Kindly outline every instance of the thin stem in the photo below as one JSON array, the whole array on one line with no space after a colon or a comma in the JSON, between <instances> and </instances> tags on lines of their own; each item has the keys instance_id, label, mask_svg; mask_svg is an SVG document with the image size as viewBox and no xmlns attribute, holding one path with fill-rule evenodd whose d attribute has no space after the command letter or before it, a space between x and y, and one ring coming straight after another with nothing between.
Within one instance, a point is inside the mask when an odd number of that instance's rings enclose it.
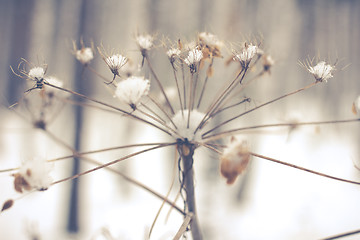
<instances>
[{"instance_id":1,"label":"thin stem","mask_svg":"<svg viewBox=\"0 0 360 240\"><path fill-rule=\"evenodd\" d=\"M140 103L140 106L144 107L145 109L155 116L158 122L163 125L166 124L166 121L161 117L154 111L149 107L146 105L142 103ZM137 109L138 110L139 110L138 106Z\"/></svg>"},{"instance_id":2,"label":"thin stem","mask_svg":"<svg viewBox=\"0 0 360 240\"><path fill-rule=\"evenodd\" d=\"M177 89L178 95L180 106L181 111L183 112L184 108L183 107L181 95L180 91L180 87L178 81L176 71L176 67L175 69L174 63L171 63L173 70L174 77Z\"/></svg>"},{"instance_id":3,"label":"thin stem","mask_svg":"<svg viewBox=\"0 0 360 240\"><path fill-rule=\"evenodd\" d=\"M206 122L209 118L208 118L209 116L218 105L219 102L223 100L222 99L228 92L231 88L236 82L240 76L242 74L243 70L241 70L238 75L234 78L228 86L213 103L212 106L211 104L205 115L198 126L195 130L194 133L196 133Z\"/></svg>"},{"instance_id":4,"label":"thin stem","mask_svg":"<svg viewBox=\"0 0 360 240\"><path fill-rule=\"evenodd\" d=\"M193 97L192 93L193 83L193 78L194 74L192 72L191 75L189 87L189 98L188 113L187 124L187 128L189 128L190 116L191 110L190 110L192 105Z\"/></svg>"},{"instance_id":5,"label":"thin stem","mask_svg":"<svg viewBox=\"0 0 360 240\"><path fill-rule=\"evenodd\" d=\"M291 92L274 99L264 103L260 105L233 117L219 124L213 128L203 134L202 137L206 136L207 135L213 131L230 122L242 116L258 109L275 102L280 100L284 98L295 94L312 87L318 83L316 82L313 83L308 85L295 91Z\"/></svg>"},{"instance_id":6,"label":"thin stem","mask_svg":"<svg viewBox=\"0 0 360 240\"><path fill-rule=\"evenodd\" d=\"M115 74L112 81L109 81L107 78L100 74L93 68L88 65L86 65L86 69L87 68L93 73L105 81L105 83L109 83L108 82L112 83L115 79L116 75Z\"/></svg>"},{"instance_id":7,"label":"thin stem","mask_svg":"<svg viewBox=\"0 0 360 240\"><path fill-rule=\"evenodd\" d=\"M85 99L99 104L110 108L119 111L127 116L131 117L135 119L148 124L168 134L168 135L172 135L168 131L148 121L122 109L116 107L111 105L92 98L74 91L73 91L60 87L44 82L44 84L63 91L73 94Z\"/></svg>"},{"instance_id":8,"label":"thin stem","mask_svg":"<svg viewBox=\"0 0 360 240\"><path fill-rule=\"evenodd\" d=\"M0 173L4 173L18 170L21 168L19 167L14 168L2 169L1 168Z\"/></svg>"},{"instance_id":9,"label":"thin stem","mask_svg":"<svg viewBox=\"0 0 360 240\"><path fill-rule=\"evenodd\" d=\"M232 135L238 132L255 129L265 128L278 127L290 127L308 125L320 125L329 124L348 123L360 121L360 117L356 119L337 120L327 121L314 121L310 122L290 123L285 123L269 124L257 125L239 128L229 130L214 134L209 136L205 136L203 139L207 141L211 141L216 140L222 138L226 136Z\"/></svg>"},{"instance_id":10,"label":"thin stem","mask_svg":"<svg viewBox=\"0 0 360 240\"><path fill-rule=\"evenodd\" d=\"M263 75L264 71L261 72L252 78L244 84L240 87L242 88L237 89L237 91L233 92L232 93L230 96L228 94L226 98L225 96L222 101L220 101L217 107L213 110L211 115L207 118L211 118L216 115L217 115L218 112L227 107L223 107L227 102L235 97L240 94L241 90L242 91L249 85L254 81L257 79L258 79ZM249 97L248 99L250 99Z\"/></svg>"},{"instance_id":11,"label":"thin stem","mask_svg":"<svg viewBox=\"0 0 360 240\"><path fill-rule=\"evenodd\" d=\"M175 128L176 130L177 128L173 121L172 120L172 119L167 112L168 111L165 111L159 103L149 95L148 94L148 98L162 111L167 118L172 124Z\"/></svg>"},{"instance_id":12,"label":"thin stem","mask_svg":"<svg viewBox=\"0 0 360 240\"><path fill-rule=\"evenodd\" d=\"M225 102L224 105L227 101L226 100L230 99L232 98L229 98L230 95L237 86L234 81L234 83L223 97L216 105L208 115L201 125L200 128L203 128L208 121L218 112L218 109L221 109L221 104L225 101ZM241 83L245 76L248 69L249 68L246 68L242 71L244 71L243 75L241 77L239 82ZM248 81L246 84L242 85L238 91L239 92L240 92L247 87L246 86L250 83Z\"/></svg>"},{"instance_id":13,"label":"thin stem","mask_svg":"<svg viewBox=\"0 0 360 240\"><path fill-rule=\"evenodd\" d=\"M216 150L216 146L215 148L212 144L203 143L199 142L198 144L207 148L219 154L222 154L222 152L217 149Z\"/></svg>"},{"instance_id":14,"label":"thin stem","mask_svg":"<svg viewBox=\"0 0 360 240\"><path fill-rule=\"evenodd\" d=\"M64 142L58 139L58 143L71 151L75 154L57 159L49 160L49 162L72 157L76 156L88 162L92 163L96 165L101 166L102 164L90 158L82 156L85 154L87 154L98 153L113 150L128 148L135 147L147 146L151 146L155 145L160 146L167 144L168 143L152 143L136 144L120 146L115 147L96 150L84 152L78 152L70 146ZM185 215L185 213L177 206L176 206L174 202L169 201L167 197L165 197L151 189L145 185L138 181L129 177L118 170L115 169L110 166L109 166L105 168L119 175L129 182L132 183L156 196L161 199L165 202L169 204L173 207L183 215ZM55 136L47 130L43 131L50 136L52 138Z\"/></svg>"},{"instance_id":15,"label":"thin stem","mask_svg":"<svg viewBox=\"0 0 360 240\"><path fill-rule=\"evenodd\" d=\"M107 148L100 149L96 150L80 152L76 152L75 155L78 157L83 157L83 155L98 153L115 150L130 148L135 147L154 146L154 145L157 146L163 145L168 143L144 143L142 144L137 144L125 145ZM74 153L73 155L69 155L53 159L47 161L49 162L53 162L70 158L74 157ZM71 151L75 151L73 148L69 147L69 148ZM47 130L46 132L48 132ZM64 145L65 147L65 144Z\"/></svg>"},{"instance_id":16,"label":"thin stem","mask_svg":"<svg viewBox=\"0 0 360 240\"><path fill-rule=\"evenodd\" d=\"M197 108L199 108L204 94L207 84L209 77L207 73L205 78L203 87L198 101ZM212 68L214 62L214 58L212 57L211 61L208 67L208 69Z\"/></svg>"},{"instance_id":17,"label":"thin stem","mask_svg":"<svg viewBox=\"0 0 360 240\"><path fill-rule=\"evenodd\" d=\"M133 179L124 174L118 170L115 169L111 167L108 167L105 169L110 170L110 171L119 175L129 182L145 190L162 200L169 205L174 208L180 213L185 216L186 214L177 206L176 206L175 202L171 202L168 198L168 196L164 196L156 192L140 182ZM103 164L92 159L88 158L83 158L87 161L90 162L99 166Z\"/></svg>"},{"instance_id":18,"label":"thin stem","mask_svg":"<svg viewBox=\"0 0 360 240\"><path fill-rule=\"evenodd\" d=\"M251 152L250 154L255 157L261 158L267 160L274 162L300 170L308 172L314 174L324 177L329 178L335 180L344 182L357 185L360 185L360 182L358 182L350 180L340 178L329 175L305 168L292 164L278 160L273 158L267 157L266 156L254 153Z\"/></svg>"},{"instance_id":19,"label":"thin stem","mask_svg":"<svg viewBox=\"0 0 360 240\"><path fill-rule=\"evenodd\" d=\"M186 105L187 105L186 98L186 87L185 76L184 63L182 60L181 62L182 77L183 87L183 93L184 105L184 110Z\"/></svg>"},{"instance_id":20,"label":"thin stem","mask_svg":"<svg viewBox=\"0 0 360 240\"><path fill-rule=\"evenodd\" d=\"M192 99L191 110L195 109L194 108L196 95L196 89L198 84L199 72L197 71L196 70L194 83L193 90L193 94L192 92L193 96ZM198 66L197 69L199 68Z\"/></svg>"},{"instance_id":21,"label":"thin stem","mask_svg":"<svg viewBox=\"0 0 360 240\"><path fill-rule=\"evenodd\" d=\"M73 105L76 105L86 107L97 109L107 112L119 114L118 111L108 109L100 107L101 106L97 106L90 104L81 102L68 99L63 99L62 101L65 103L69 103Z\"/></svg>"},{"instance_id":22,"label":"thin stem","mask_svg":"<svg viewBox=\"0 0 360 240\"><path fill-rule=\"evenodd\" d=\"M163 119L158 119L156 114L156 116L154 116L145 112L140 109L137 108L136 110L145 116L150 118L151 119L152 119L160 124L169 130L176 134L176 131L171 128L165 123L164 124ZM144 106L143 104L142 106Z\"/></svg>"},{"instance_id":23,"label":"thin stem","mask_svg":"<svg viewBox=\"0 0 360 240\"><path fill-rule=\"evenodd\" d=\"M175 113L171 104L168 98L166 93L165 92L163 87L152 66L149 59L147 54L145 54L145 58L149 68L151 72L159 86L162 93L165 98L166 102L170 109L172 113L172 114L176 114Z\"/></svg>"},{"instance_id":24,"label":"thin stem","mask_svg":"<svg viewBox=\"0 0 360 240\"><path fill-rule=\"evenodd\" d=\"M356 230L340 234L324 238L321 240L332 240L341 238L353 235L358 234L360 233L360 229L359 229L357 230Z\"/></svg>"},{"instance_id":25,"label":"thin stem","mask_svg":"<svg viewBox=\"0 0 360 240\"><path fill-rule=\"evenodd\" d=\"M241 104L246 102L250 102L251 101L250 98L244 98L244 99L238 102L226 107L220 109L215 112L208 117L214 118L212 117L214 117L220 113L224 111L237 106Z\"/></svg>"},{"instance_id":26,"label":"thin stem","mask_svg":"<svg viewBox=\"0 0 360 240\"><path fill-rule=\"evenodd\" d=\"M97 170L110 166L119 162L135 156L146 152L154 150L160 148L173 145L177 144L175 143L167 143L169 144L165 144L157 146L143 150L130 154L118 159L112 161L102 165L88 170L72 176L53 182L51 185L53 185L70 180L72 180L84 175L88 174Z\"/></svg>"},{"instance_id":27,"label":"thin stem","mask_svg":"<svg viewBox=\"0 0 360 240\"><path fill-rule=\"evenodd\" d=\"M176 150L175 152L175 157L173 169L173 176L171 182L171 184L167 193L156 215L151 227L149 231L149 240L151 235L151 234L157 220L160 214L162 209L166 202L165 200L169 198L171 191L174 185L175 181L176 165L177 156L176 155Z\"/></svg>"},{"instance_id":28,"label":"thin stem","mask_svg":"<svg viewBox=\"0 0 360 240\"><path fill-rule=\"evenodd\" d=\"M249 84L247 83L244 85L241 84L241 83L244 78L246 74L248 69L246 68L242 70L241 70L237 78L235 78L236 81L230 86L229 87L228 91L227 91L212 110L208 118L210 118L212 114L216 111L224 100L228 98L228 97L233 91L237 86L236 82L239 77L241 76L240 80L239 81L240 84L238 85L241 85L241 88L238 90L241 91ZM240 74L243 73L242 75Z\"/></svg>"},{"instance_id":29,"label":"thin stem","mask_svg":"<svg viewBox=\"0 0 360 240\"><path fill-rule=\"evenodd\" d=\"M182 225L180 227L178 231L174 237L173 240L179 240L183 235L186 231L189 224L193 217L193 214L192 213L188 213L185 218Z\"/></svg>"}]
</instances>

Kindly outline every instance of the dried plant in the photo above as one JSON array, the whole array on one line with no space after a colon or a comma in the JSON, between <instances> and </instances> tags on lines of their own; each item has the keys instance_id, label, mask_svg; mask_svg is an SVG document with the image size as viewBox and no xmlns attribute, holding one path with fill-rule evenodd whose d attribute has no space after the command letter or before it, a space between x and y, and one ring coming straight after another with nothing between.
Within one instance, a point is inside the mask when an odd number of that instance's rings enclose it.
<instances>
[{"instance_id":1,"label":"dried plant","mask_svg":"<svg viewBox=\"0 0 360 240\"><path fill-rule=\"evenodd\" d=\"M51 160L38 159L26 162L18 169L5 169L0 172L13 171L15 190L20 193L37 190L45 190L53 185L68 181L104 168L119 174L127 180L160 198L165 203L169 204L184 216L184 222L174 239L179 239L190 230L193 239L202 239L196 204L194 178L194 153L200 148L204 148L218 155L220 172L228 184L233 184L239 175L243 174L254 157L274 162L346 183L360 185L360 182L340 178L255 153L248 141L241 136L243 132L268 128L294 128L303 125L337 124L360 121L359 118L342 120L299 122L287 122L247 126L241 126L241 118L267 106L301 92L325 83L333 77L335 66L320 60L316 65L311 61L302 64L313 77L314 81L300 88L251 107L243 108L247 103L251 102L251 98L247 97L246 88L269 72L275 63L271 56L260 49L260 44L246 41L241 48L226 50L224 43L211 33L203 32L198 34L197 39L186 44L180 40L165 49L164 53L168 58L169 64L161 67L168 68L172 73L176 93L171 96L152 63L150 51L162 51L154 44L155 38L150 35L136 35L136 42L143 61L138 73L133 61L120 54L107 55L103 49L98 48L100 55L111 72L112 78L108 79L90 67L91 61L94 57L94 48L85 47L83 41L79 50L74 43L73 55L82 63L85 70L89 70L105 81L105 85L122 104L120 107L66 88L46 76L47 67L18 68L20 72L13 70L17 75L35 82L35 86L25 92L31 94L36 91L40 92L40 97L43 102L50 102L46 98L52 90L51 97L58 101L74 104L79 104L84 107L115 112L132 120L140 122L166 136L169 141L133 144L85 152L79 152L47 130L46 109L54 107L52 103L42 105L42 117L36 117L34 126L43 130L61 145L71 150L73 154ZM143 184L111 167L122 161L152 150L168 147L176 148L178 156L178 170L180 186L179 192L185 205L180 207L166 196L161 195ZM96 164L96 167L66 178L51 181L49 163L74 157ZM89 157L89 154L109 151L116 149L130 149L134 147L148 147L103 164ZM229 71L234 71L234 76L230 79L214 77L214 72L221 70L217 68L229 68ZM209 87L209 81L219 81L223 87L218 90ZM3 204L2 211L14 207L14 200L10 199ZM359 99L353 105L354 114L359 112ZM87 101L80 103L72 100L71 96L79 97ZM150 72L150 76L144 77L144 69ZM150 87L159 90L161 98L156 90L150 90ZM225 65L237 65L235 69ZM230 123L237 122L236 127ZM66 96L59 95L66 92ZM163 98L163 102L156 100ZM24 99L30 98L26 95ZM229 141L227 145L222 144Z\"/></svg>"}]
</instances>

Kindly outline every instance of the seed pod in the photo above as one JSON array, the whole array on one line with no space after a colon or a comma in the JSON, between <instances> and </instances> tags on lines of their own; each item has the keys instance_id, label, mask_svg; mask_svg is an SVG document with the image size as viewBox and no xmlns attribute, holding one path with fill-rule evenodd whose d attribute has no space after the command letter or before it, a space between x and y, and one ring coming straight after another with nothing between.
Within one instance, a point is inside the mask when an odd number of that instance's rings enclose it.
<instances>
[{"instance_id":1,"label":"seed pod","mask_svg":"<svg viewBox=\"0 0 360 240\"><path fill-rule=\"evenodd\" d=\"M231 140L231 142L225 150L220 159L221 163L220 167L221 173L227 180L227 184L233 184L237 177L239 175L246 169L248 164L250 160L250 154L248 144L244 141L240 141L233 137Z\"/></svg>"},{"instance_id":2,"label":"seed pod","mask_svg":"<svg viewBox=\"0 0 360 240\"><path fill-rule=\"evenodd\" d=\"M4 203L2 208L1 211L2 212L12 207L14 203L14 200L10 199L6 201L4 202L6 203Z\"/></svg>"}]
</instances>

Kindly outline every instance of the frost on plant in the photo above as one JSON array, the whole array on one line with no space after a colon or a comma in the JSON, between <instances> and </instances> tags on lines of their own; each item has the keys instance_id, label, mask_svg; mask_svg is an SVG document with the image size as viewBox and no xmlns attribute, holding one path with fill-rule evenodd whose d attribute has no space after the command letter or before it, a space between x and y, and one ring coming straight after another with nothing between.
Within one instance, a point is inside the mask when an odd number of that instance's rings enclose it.
<instances>
[{"instance_id":1,"label":"frost on plant","mask_svg":"<svg viewBox=\"0 0 360 240\"><path fill-rule=\"evenodd\" d=\"M111 71L114 75L119 75L119 70L126 64L127 60L127 58L119 54L114 54L116 55L113 55L104 59L105 62L108 66Z\"/></svg>"},{"instance_id":2,"label":"frost on plant","mask_svg":"<svg viewBox=\"0 0 360 240\"><path fill-rule=\"evenodd\" d=\"M89 64L94 57L94 53L92 48L88 47L85 47L84 42L82 41L80 41L81 48L79 49L78 50L75 42L73 42L73 54L74 54L76 59L84 65L85 65Z\"/></svg>"},{"instance_id":3,"label":"frost on plant","mask_svg":"<svg viewBox=\"0 0 360 240\"><path fill-rule=\"evenodd\" d=\"M231 141L228 145L224 150L220 158L221 164L220 170L222 175L227 179L227 184L233 184L239 174L240 175L245 170L248 164L250 159L250 155L248 143L245 140L241 141L232 136Z\"/></svg>"},{"instance_id":4,"label":"frost on plant","mask_svg":"<svg viewBox=\"0 0 360 240\"><path fill-rule=\"evenodd\" d=\"M255 57L258 52L258 47L254 45L245 43L245 45L244 47L239 53L235 54L234 59L234 60L239 61L243 69L247 69L248 68L250 63L254 57Z\"/></svg>"},{"instance_id":5,"label":"frost on plant","mask_svg":"<svg viewBox=\"0 0 360 240\"><path fill-rule=\"evenodd\" d=\"M75 53L76 59L80 61L83 64L88 64L94 57L93 52L91 48L84 48L77 50Z\"/></svg>"},{"instance_id":6,"label":"frost on plant","mask_svg":"<svg viewBox=\"0 0 360 240\"><path fill-rule=\"evenodd\" d=\"M116 89L115 96L119 98L122 101L127 104L134 110L135 110L137 106L140 102L141 98L147 95L148 95L150 88L150 81L141 77L137 77L133 76L119 82Z\"/></svg>"},{"instance_id":7,"label":"frost on plant","mask_svg":"<svg viewBox=\"0 0 360 240\"><path fill-rule=\"evenodd\" d=\"M138 35L136 39L137 43L140 48L141 49L150 50L152 48L153 44L153 37L150 35Z\"/></svg>"},{"instance_id":8,"label":"frost on plant","mask_svg":"<svg viewBox=\"0 0 360 240\"><path fill-rule=\"evenodd\" d=\"M14 174L14 187L17 192L22 193L24 190L29 191L34 189L41 191L47 190L50 186L53 180L50 174L52 169L52 165L46 162L46 160L42 158L34 158L28 160L24 162L20 168L19 172Z\"/></svg>"},{"instance_id":9,"label":"frost on plant","mask_svg":"<svg viewBox=\"0 0 360 240\"><path fill-rule=\"evenodd\" d=\"M193 73L197 71L197 66L202 59L203 58L203 54L201 50L200 50L196 47L188 52L188 56L186 57L184 61L189 67L191 72Z\"/></svg>"},{"instance_id":10,"label":"frost on plant","mask_svg":"<svg viewBox=\"0 0 360 240\"><path fill-rule=\"evenodd\" d=\"M45 74L45 69L41 67L34 67L29 70L29 74L28 72L30 78L36 81L39 80L43 79Z\"/></svg>"},{"instance_id":11,"label":"frost on plant","mask_svg":"<svg viewBox=\"0 0 360 240\"><path fill-rule=\"evenodd\" d=\"M196 128L198 127L205 115L205 114L202 113L195 110L190 111L190 114L188 109L186 109L182 111L181 110L176 113L172 119L172 120L176 127L177 136L180 136L185 139L185 138L191 141L201 141L201 133L200 131L196 132ZM189 121L188 118L189 114L190 116Z\"/></svg>"},{"instance_id":12,"label":"frost on plant","mask_svg":"<svg viewBox=\"0 0 360 240\"><path fill-rule=\"evenodd\" d=\"M314 66L308 66L308 71L313 75L316 80L316 82L327 82L327 80L333 77L332 73L335 69L335 67L330 65L323 61L321 61Z\"/></svg>"}]
</instances>

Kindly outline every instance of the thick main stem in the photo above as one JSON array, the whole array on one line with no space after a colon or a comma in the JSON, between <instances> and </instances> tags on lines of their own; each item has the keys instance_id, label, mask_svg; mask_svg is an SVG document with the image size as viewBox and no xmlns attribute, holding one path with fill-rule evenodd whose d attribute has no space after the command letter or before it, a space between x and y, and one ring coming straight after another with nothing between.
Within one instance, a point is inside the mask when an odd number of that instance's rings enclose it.
<instances>
[{"instance_id":1,"label":"thick main stem","mask_svg":"<svg viewBox=\"0 0 360 240\"><path fill-rule=\"evenodd\" d=\"M181 156L183 163L183 186L185 190L186 194L186 200L185 198L186 206L186 213L193 215L190 223L190 228L193 240L202 240L202 236L198 222L196 207L195 197L194 184L194 176L193 161L193 157L195 146L187 142L178 145Z\"/></svg>"}]
</instances>

